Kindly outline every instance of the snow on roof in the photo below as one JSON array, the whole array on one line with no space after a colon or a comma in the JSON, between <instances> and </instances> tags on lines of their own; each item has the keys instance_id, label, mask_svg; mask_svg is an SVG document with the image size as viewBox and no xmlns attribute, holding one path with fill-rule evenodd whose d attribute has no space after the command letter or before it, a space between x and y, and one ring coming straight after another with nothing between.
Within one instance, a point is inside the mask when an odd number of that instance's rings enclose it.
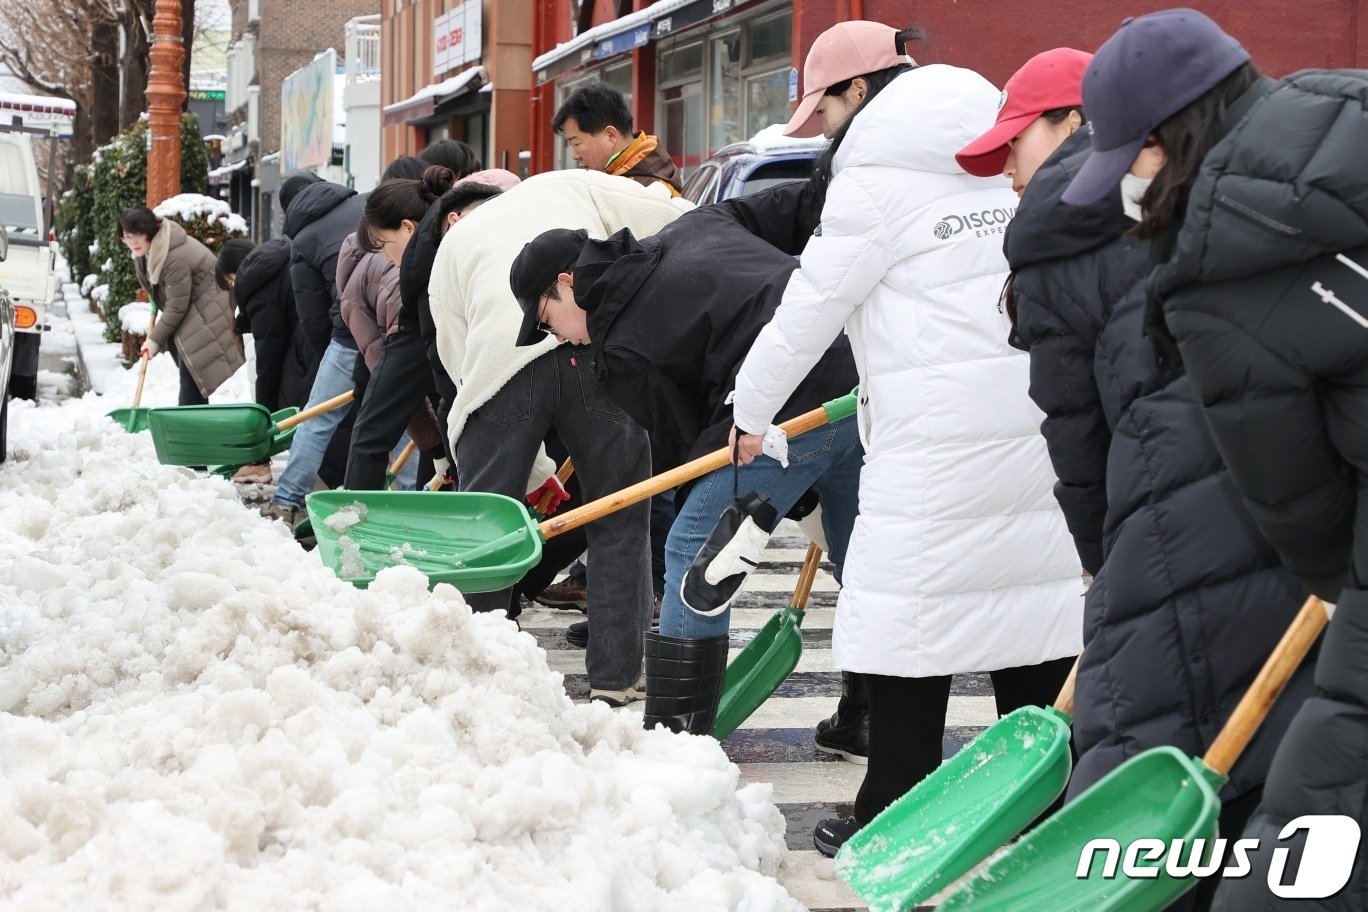
<instances>
[{"instance_id":1,"label":"snow on roof","mask_svg":"<svg viewBox=\"0 0 1368 912\"><path fill-rule=\"evenodd\" d=\"M408 98L385 107L384 112L399 110L430 99L437 99L460 92L475 78L484 79L488 76L483 66L475 66L441 82L427 85Z\"/></svg>"},{"instance_id":2,"label":"snow on roof","mask_svg":"<svg viewBox=\"0 0 1368 912\"><path fill-rule=\"evenodd\" d=\"M4 92L0 92L0 109L24 111L31 111L35 113L60 114L68 116L74 116L76 112L76 103L67 99L51 96L44 96Z\"/></svg>"},{"instance_id":3,"label":"snow on roof","mask_svg":"<svg viewBox=\"0 0 1368 912\"><path fill-rule=\"evenodd\" d=\"M695 1L693 0L658 0L650 6L612 21L595 26L536 58L531 65L534 72L544 69L559 60L601 40L653 21Z\"/></svg>"}]
</instances>

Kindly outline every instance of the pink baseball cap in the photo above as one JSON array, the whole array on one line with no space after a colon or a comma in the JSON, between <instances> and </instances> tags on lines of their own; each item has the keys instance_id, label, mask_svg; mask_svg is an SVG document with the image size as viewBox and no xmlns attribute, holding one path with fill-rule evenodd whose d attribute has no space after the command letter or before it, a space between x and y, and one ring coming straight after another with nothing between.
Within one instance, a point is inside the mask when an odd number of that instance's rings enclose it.
<instances>
[{"instance_id":1,"label":"pink baseball cap","mask_svg":"<svg viewBox=\"0 0 1368 912\"><path fill-rule=\"evenodd\" d=\"M453 183L453 189L467 185L476 184L490 186L505 192L520 183L520 177L504 169L488 169L473 173Z\"/></svg>"},{"instance_id":2,"label":"pink baseball cap","mask_svg":"<svg viewBox=\"0 0 1368 912\"><path fill-rule=\"evenodd\" d=\"M783 135L797 137L815 137L822 133L821 121L816 112L827 88L844 81L903 64L916 65L910 56L899 52L897 30L884 24L870 21L856 20L840 23L825 31L815 40L806 57L803 75L804 96L783 131Z\"/></svg>"},{"instance_id":3,"label":"pink baseball cap","mask_svg":"<svg viewBox=\"0 0 1368 912\"><path fill-rule=\"evenodd\" d=\"M1026 62L1005 84L994 126L955 155L957 162L970 175L988 177L1001 174L1008 158L1010 142L1044 112L1062 108L1082 108L1082 81L1093 54L1069 48L1056 48L1036 55Z\"/></svg>"}]
</instances>

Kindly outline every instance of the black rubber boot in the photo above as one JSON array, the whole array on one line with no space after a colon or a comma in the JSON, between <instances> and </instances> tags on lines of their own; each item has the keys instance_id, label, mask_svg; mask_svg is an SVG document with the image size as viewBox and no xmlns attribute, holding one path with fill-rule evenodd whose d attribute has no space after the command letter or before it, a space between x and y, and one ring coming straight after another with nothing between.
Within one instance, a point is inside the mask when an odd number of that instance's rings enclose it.
<instances>
[{"instance_id":1,"label":"black rubber boot","mask_svg":"<svg viewBox=\"0 0 1368 912\"><path fill-rule=\"evenodd\" d=\"M676 732L711 735L714 727L727 663L729 636L695 639L679 638L651 632L646 634L644 647L647 690L644 711L644 723L647 728L661 726Z\"/></svg>"},{"instance_id":2,"label":"black rubber boot","mask_svg":"<svg viewBox=\"0 0 1368 912\"><path fill-rule=\"evenodd\" d=\"M818 723L814 737L815 745L819 751L837 755L851 762L867 765L869 735L868 686L862 674L842 671L842 695L836 711L831 717Z\"/></svg>"}]
</instances>

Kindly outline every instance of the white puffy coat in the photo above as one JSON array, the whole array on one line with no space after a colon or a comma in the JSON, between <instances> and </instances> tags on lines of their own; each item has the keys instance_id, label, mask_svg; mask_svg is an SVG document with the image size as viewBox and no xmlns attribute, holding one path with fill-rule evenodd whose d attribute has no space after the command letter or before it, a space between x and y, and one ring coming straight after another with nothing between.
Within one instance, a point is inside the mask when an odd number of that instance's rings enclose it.
<instances>
[{"instance_id":1,"label":"white puffy coat","mask_svg":"<svg viewBox=\"0 0 1368 912\"><path fill-rule=\"evenodd\" d=\"M932 64L900 76L858 114L837 154L819 233L808 243L774 319L759 335L738 376L734 419L745 431L762 432L785 399L843 327L850 335L861 382L859 421L866 457L860 485L860 511L846 561L833 641L835 663L846 670L912 678L1030 665L1075 654L1081 649L1083 606L1080 562L1051 489L1055 479L1039 429L1043 416L1028 396L1028 357L1007 345L1009 327L997 304L1007 271L1002 237L1018 202L1003 178L978 179L957 168L953 155L994 121L998 92L976 72Z\"/></svg>"}]
</instances>

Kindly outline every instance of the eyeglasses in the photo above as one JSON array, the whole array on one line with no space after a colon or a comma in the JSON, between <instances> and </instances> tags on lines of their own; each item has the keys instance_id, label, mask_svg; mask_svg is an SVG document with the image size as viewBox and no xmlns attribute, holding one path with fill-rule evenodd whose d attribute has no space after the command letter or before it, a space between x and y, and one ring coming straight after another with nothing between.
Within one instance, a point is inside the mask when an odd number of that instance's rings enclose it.
<instances>
[{"instance_id":1,"label":"eyeglasses","mask_svg":"<svg viewBox=\"0 0 1368 912\"><path fill-rule=\"evenodd\" d=\"M554 336L555 332L553 328L545 319L544 313L547 299L544 295L539 302L538 317L535 327L537 331Z\"/></svg>"}]
</instances>

